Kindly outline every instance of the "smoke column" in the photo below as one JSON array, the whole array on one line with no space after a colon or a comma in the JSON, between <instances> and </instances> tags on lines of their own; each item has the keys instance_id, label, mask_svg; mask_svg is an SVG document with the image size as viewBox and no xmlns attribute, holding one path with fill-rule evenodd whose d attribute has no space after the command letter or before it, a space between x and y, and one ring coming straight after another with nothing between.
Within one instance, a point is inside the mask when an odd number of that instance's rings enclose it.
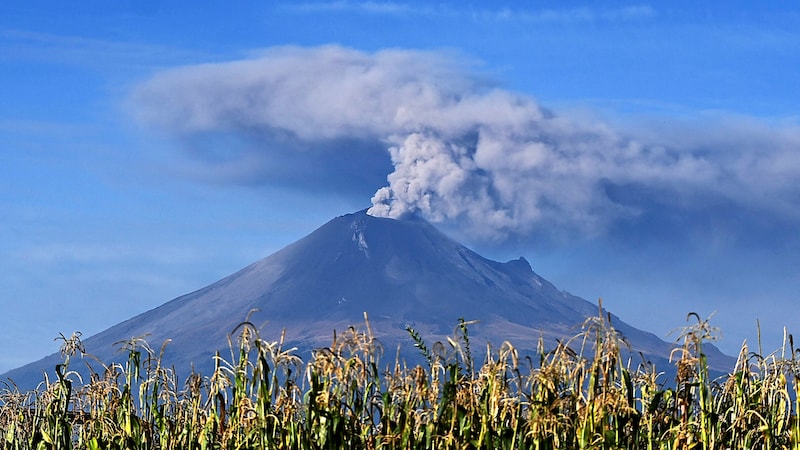
<instances>
[{"instance_id":1,"label":"smoke column","mask_svg":"<svg viewBox=\"0 0 800 450\"><path fill-rule=\"evenodd\" d=\"M355 165L352 170L371 171L378 170L360 159L344 157L356 148L333 144L347 138L370 143L375 152L388 152L393 168L372 198L371 215L394 218L415 212L435 222L457 222L473 236L524 234L541 227L558 227L584 233L598 233L619 218L633 218L656 203L659 208L724 201L741 206L762 208L778 214L796 216L793 199L799 193L793 182L800 174L796 153L800 140L798 126L775 127L744 118L710 121L705 128L675 123L668 129L623 131L599 120L559 115L541 108L531 97L506 90L482 76L468 60L453 54L396 50L367 53L336 46L312 48L285 47L269 50L250 60L176 68L158 74L137 88L131 98L138 120L182 137L214 133L248 137L256 142L233 156L245 161L295 161L309 166L315 164L310 147L325 158ZM324 171L329 164L318 161L315 170Z\"/></svg>"}]
</instances>

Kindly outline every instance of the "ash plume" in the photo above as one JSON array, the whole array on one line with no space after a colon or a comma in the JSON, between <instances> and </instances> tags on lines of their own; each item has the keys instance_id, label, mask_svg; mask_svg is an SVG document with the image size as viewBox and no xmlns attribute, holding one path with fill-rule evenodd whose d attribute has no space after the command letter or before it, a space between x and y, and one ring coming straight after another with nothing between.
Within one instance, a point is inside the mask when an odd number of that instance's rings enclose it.
<instances>
[{"instance_id":1,"label":"ash plume","mask_svg":"<svg viewBox=\"0 0 800 450\"><path fill-rule=\"evenodd\" d=\"M546 226L590 235L603 232L615 223L663 213L724 204L728 210L748 209L796 222L797 178L800 174L800 128L794 123L771 124L745 117L711 115L701 125L677 122L624 128L590 117L552 113L529 96L509 91L485 76L474 62L454 53L390 50L371 53L335 46L311 48L283 47L268 50L247 60L184 67L163 71L138 87L131 97L138 120L180 138L208 167L224 168L230 182L245 177L260 183L279 183L288 166L300 176L313 174L317 189L338 190L337 180L365 174L361 187L370 186L374 193L369 214L388 217L417 213L434 222L458 223L472 236L524 235ZM236 142L225 155L205 156L198 136L226 136ZM385 176L385 185L368 185Z\"/></svg>"}]
</instances>

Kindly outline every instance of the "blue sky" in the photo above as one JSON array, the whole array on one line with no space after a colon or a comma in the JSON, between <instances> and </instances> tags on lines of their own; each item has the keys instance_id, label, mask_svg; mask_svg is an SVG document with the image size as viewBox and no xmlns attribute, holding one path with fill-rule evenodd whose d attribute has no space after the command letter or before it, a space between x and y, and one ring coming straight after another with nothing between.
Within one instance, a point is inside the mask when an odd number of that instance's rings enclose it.
<instances>
[{"instance_id":1,"label":"blue sky","mask_svg":"<svg viewBox=\"0 0 800 450\"><path fill-rule=\"evenodd\" d=\"M0 5L0 275L0 372L57 350L53 337L80 329L86 336L219 279L303 236L332 217L372 206L387 216L417 210L484 255L501 261L524 255L538 273L565 290L603 303L630 323L665 337L693 310L722 327L722 348L733 354L745 337L753 340L759 318L768 350L779 345L783 326L800 331L800 316L795 312L800 284L800 189L797 180L800 175L800 10L788 2L672 2L665 4L617 2L397 2L365 1L270 2L92 1L10 1Z\"/></svg>"}]
</instances>

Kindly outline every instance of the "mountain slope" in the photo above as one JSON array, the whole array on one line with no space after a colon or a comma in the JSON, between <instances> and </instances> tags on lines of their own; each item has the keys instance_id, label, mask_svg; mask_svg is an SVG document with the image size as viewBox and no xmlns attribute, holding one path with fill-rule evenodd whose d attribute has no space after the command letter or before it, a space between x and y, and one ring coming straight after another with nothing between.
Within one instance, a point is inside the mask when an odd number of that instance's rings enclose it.
<instances>
[{"instance_id":1,"label":"mountain slope","mask_svg":"<svg viewBox=\"0 0 800 450\"><path fill-rule=\"evenodd\" d=\"M186 377L193 362L202 373L210 373L216 350L228 351L228 334L255 308L251 320L257 324L267 321L261 335L273 341L285 327L288 346L297 346L305 359L307 350L330 344L332 331L363 323L363 313L368 311L372 327L389 355L401 344L406 354L414 352L405 328L413 325L429 343L451 335L459 317L480 322L470 327L470 335L479 349L487 340L497 345L507 339L520 348L534 349L540 335L549 340L573 336L585 318L598 313L598 306L562 291L534 273L524 258L503 263L488 260L445 236L424 220L413 218L401 220L371 217L364 211L335 218L306 237L224 279L112 327L84 341L86 351L106 362L122 357L114 352L114 343L146 334L154 347L171 338L165 357ZM635 329L613 316L612 323L630 340L636 352L644 352L664 368L671 346L654 335ZM41 369L51 370L61 360L57 354L5 374L23 387L41 379ZM725 356L712 354L710 360L721 366L732 364Z\"/></svg>"}]
</instances>

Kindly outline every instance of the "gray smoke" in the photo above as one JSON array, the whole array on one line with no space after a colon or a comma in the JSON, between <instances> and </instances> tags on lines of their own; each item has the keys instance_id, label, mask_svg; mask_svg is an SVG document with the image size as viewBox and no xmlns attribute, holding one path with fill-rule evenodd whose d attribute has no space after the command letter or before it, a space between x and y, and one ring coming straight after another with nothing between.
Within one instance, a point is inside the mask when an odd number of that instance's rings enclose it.
<instances>
[{"instance_id":1,"label":"gray smoke","mask_svg":"<svg viewBox=\"0 0 800 450\"><path fill-rule=\"evenodd\" d=\"M682 123L620 127L591 118L554 114L540 107L532 98L506 90L482 77L471 62L454 54L398 50L368 53L335 46L314 48L285 47L269 50L249 60L177 68L158 74L137 88L132 97L139 120L184 138L212 133L247 136L266 145L251 145L231 157L247 161L257 158L267 173L270 161L288 160L321 171L330 170L329 179L341 172L344 163L353 171L375 172L384 168L363 154L347 159L348 151L388 153L393 168L372 198L370 214L394 218L415 212L433 221L460 223L473 235L525 234L544 226L598 234L617 220L634 218L650 209L723 202L737 208L752 208L796 219L797 182L800 171L800 128L795 124L772 125L745 118L712 117L701 125ZM330 145L348 140L369 145Z\"/></svg>"}]
</instances>

